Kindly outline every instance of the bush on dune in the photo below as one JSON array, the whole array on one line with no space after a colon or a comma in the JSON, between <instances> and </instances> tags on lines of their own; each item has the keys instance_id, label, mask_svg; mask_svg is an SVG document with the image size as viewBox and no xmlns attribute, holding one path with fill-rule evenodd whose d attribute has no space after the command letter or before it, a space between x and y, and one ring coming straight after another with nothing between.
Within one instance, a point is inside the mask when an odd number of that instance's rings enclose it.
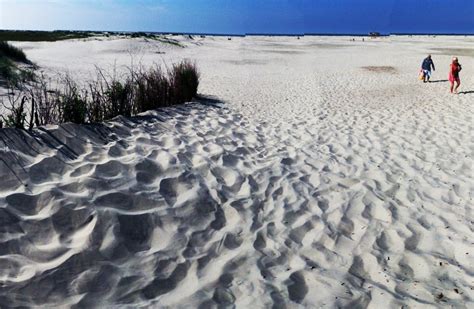
<instances>
[{"instance_id":1,"label":"bush on dune","mask_svg":"<svg viewBox=\"0 0 474 309\"><path fill-rule=\"evenodd\" d=\"M139 69L131 70L129 75L120 81L114 78L108 78L99 69L96 79L87 83L82 89L68 76L59 81L59 90L50 90L44 76L38 77L34 83L16 89L17 93L27 98L31 103L28 118L22 103L20 113L16 110L9 108L10 113L15 119L20 120L21 125L16 127L23 127L27 124L30 129L35 125L56 124L67 122L72 122L80 124L98 122L111 119L119 115L130 116L149 110L183 103L191 101L197 94L200 76L196 64L185 60L172 66L166 73L158 67L147 70ZM10 122L5 122L8 126L12 126ZM25 117L19 117L21 113Z\"/></svg>"},{"instance_id":2,"label":"bush on dune","mask_svg":"<svg viewBox=\"0 0 474 309\"><path fill-rule=\"evenodd\" d=\"M10 59L14 61L21 62L27 64L31 64L31 61L27 59L26 55L25 54L21 49L14 46L5 41L0 41L0 56L3 56Z\"/></svg>"},{"instance_id":3,"label":"bush on dune","mask_svg":"<svg viewBox=\"0 0 474 309\"><path fill-rule=\"evenodd\" d=\"M28 60L26 56L22 50L4 41L0 41L0 79L3 84L9 84L16 87L20 87L22 84L34 81L35 78L34 67L27 68L21 67L16 64L21 63L29 65L32 65L32 62Z\"/></svg>"},{"instance_id":4,"label":"bush on dune","mask_svg":"<svg viewBox=\"0 0 474 309\"><path fill-rule=\"evenodd\" d=\"M128 116L132 116L132 104L131 100L132 94L132 88L130 83L126 81L127 82L122 83L118 81L113 81L110 86L110 87L106 92L107 101L109 104L108 114L104 117L109 119L119 115Z\"/></svg>"},{"instance_id":5,"label":"bush on dune","mask_svg":"<svg viewBox=\"0 0 474 309\"><path fill-rule=\"evenodd\" d=\"M181 102L185 102L190 100L197 94L197 90L199 85L199 74L195 64L185 60L182 62L173 66L170 76L171 91L172 101L174 104L178 104Z\"/></svg>"},{"instance_id":6,"label":"bush on dune","mask_svg":"<svg viewBox=\"0 0 474 309\"><path fill-rule=\"evenodd\" d=\"M170 84L169 80L160 68L153 68L146 72L139 72L134 75L134 94L133 103L136 113L140 113L149 110L170 105Z\"/></svg>"},{"instance_id":7,"label":"bush on dune","mask_svg":"<svg viewBox=\"0 0 474 309\"><path fill-rule=\"evenodd\" d=\"M33 42L46 41L50 42L54 41L72 39L84 39L92 36L97 34L97 33L85 31L69 31L65 30L45 31L18 30L17 30L0 30L0 41L26 41Z\"/></svg>"},{"instance_id":8,"label":"bush on dune","mask_svg":"<svg viewBox=\"0 0 474 309\"><path fill-rule=\"evenodd\" d=\"M78 93L74 93L69 96L64 96L61 102L62 114L62 122L71 122L79 124L85 123L86 119L86 102L82 99Z\"/></svg>"},{"instance_id":9,"label":"bush on dune","mask_svg":"<svg viewBox=\"0 0 474 309\"><path fill-rule=\"evenodd\" d=\"M38 126L49 124L56 124L60 123L61 116L58 108L61 104L61 100L60 93L57 91L51 90L46 78L42 74L38 79L38 81L35 86L30 88L28 92L32 100L32 109L31 113L33 114L34 121L33 125Z\"/></svg>"},{"instance_id":10,"label":"bush on dune","mask_svg":"<svg viewBox=\"0 0 474 309\"><path fill-rule=\"evenodd\" d=\"M9 80L15 76L14 67L13 63L10 60L5 57L2 57L0 54L0 77L5 78L3 79Z\"/></svg>"},{"instance_id":11,"label":"bush on dune","mask_svg":"<svg viewBox=\"0 0 474 309\"><path fill-rule=\"evenodd\" d=\"M4 121L6 126L20 129L24 129L25 127L26 116L25 104L27 100L27 96L23 96L19 104L15 104L19 102L17 101L20 97L17 97L12 105L11 110L11 112ZM2 124L3 126L3 121Z\"/></svg>"}]
</instances>

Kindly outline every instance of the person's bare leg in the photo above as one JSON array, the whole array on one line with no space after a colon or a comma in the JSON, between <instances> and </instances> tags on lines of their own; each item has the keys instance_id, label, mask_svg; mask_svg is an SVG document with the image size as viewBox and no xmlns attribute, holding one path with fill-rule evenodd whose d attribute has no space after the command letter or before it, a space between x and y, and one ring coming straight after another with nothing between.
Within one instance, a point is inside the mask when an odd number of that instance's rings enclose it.
<instances>
[{"instance_id":1,"label":"person's bare leg","mask_svg":"<svg viewBox=\"0 0 474 309\"><path fill-rule=\"evenodd\" d=\"M451 81L450 92L453 93L454 84L454 80L452 83Z\"/></svg>"},{"instance_id":2,"label":"person's bare leg","mask_svg":"<svg viewBox=\"0 0 474 309\"><path fill-rule=\"evenodd\" d=\"M458 94L458 89L461 83L460 82L460 81L455 82L457 83L457 84L454 90L456 94L457 92Z\"/></svg>"}]
</instances>

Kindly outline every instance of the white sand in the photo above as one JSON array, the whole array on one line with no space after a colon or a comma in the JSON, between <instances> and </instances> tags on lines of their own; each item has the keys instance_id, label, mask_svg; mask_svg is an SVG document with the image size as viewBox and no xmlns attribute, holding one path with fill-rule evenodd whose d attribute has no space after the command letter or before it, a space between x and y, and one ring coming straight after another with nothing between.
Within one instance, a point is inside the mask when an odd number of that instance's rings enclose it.
<instances>
[{"instance_id":1,"label":"white sand","mask_svg":"<svg viewBox=\"0 0 474 309\"><path fill-rule=\"evenodd\" d=\"M225 103L203 100L183 106L150 112L132 119L119 118L104 125L66 125L36 130L31 134L8 129L0 133L0 307L23 306L95 306L211 308L219 305L240 308L282 307L415 308L438 307L474 307L474 180L473 163L474 141L474 39L470 37L395 37L353 42L347 37L253 38L206 38L193 41L180 38L186 49L142 40L73 41L17 44L49 74L67 69L74 75L86 79L96 65L124 70L132 58L146 65L188 58L196 60L203 73L200 91ZM448 93L447 72L452 54L458 55L463 66L461 91L469 92L455 96ZM416 80L420 64L426 53L432 53L437 69L429 85ZM393 67L376 71L365 68L372 66Z\"/></svg>"}]
</instances>

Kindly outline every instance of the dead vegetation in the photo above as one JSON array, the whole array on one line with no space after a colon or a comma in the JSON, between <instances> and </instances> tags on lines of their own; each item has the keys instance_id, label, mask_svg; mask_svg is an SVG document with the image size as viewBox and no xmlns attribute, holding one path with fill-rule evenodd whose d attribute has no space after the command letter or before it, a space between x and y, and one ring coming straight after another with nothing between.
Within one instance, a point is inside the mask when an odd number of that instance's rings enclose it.
<instances>
[{"instance_id":1,"label":"dead vegetation","mask_svg":"<svg viewBox=\"0 0 474 309\"><path fill-rule=\"evenodd\" d=\"M0 100L6 113L0 115L0 127L4 126L22 129L31 129L36 126L69 122L81 124L106 121L120 115L125 116L131 116L149 110L184 103L192 100L197 94L200 75L195 63L183 60L165 71L158 67L147 69L140 67L129 69L129 73L119 79L115 75L110 75L98 68L95 79L87 82L81 86L68 75L62 76L53 83L44 76L38 76L34 82L27 82L9 86L6 98Z\"/></svg>"},{"instance_id":2,"label":"dead vegetation","mask_svg":"<svg viewBox=\"0 0 474 309\"><path fill-rule=\"evenodd\" d=\"M363 66L361 68L367 71L377 73L384 73L395 74L397 71L395 67L391 66Z\"/></svg>"}]
</instances>

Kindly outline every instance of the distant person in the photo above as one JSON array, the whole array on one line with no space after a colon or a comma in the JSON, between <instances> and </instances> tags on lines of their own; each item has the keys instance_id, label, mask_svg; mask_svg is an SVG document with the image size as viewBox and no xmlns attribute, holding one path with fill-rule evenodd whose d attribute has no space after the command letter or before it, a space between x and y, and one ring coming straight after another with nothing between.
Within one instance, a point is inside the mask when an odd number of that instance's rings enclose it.
<instances>
[{"instance_id":1,"label":"distant person","mask_svg":"<svg viewBox=\"0 0 474 309\"><path fill-rule=\"evenodd\" d=\"M463 69L462 68L458 61L458 57L453 57L451 65L450 64L450 69L448 78L451 84L450 88L450 92L453 93L453 89L454 93L458 93L457 91L461 83L460 82L459 72ZM454 82L456 82L456 87L454 88Z\"/></svg>"},{"instance_id":2,"label":"distant person","mask_svg":"<svg viewBox=\"0 0 474 309\"><path fill-rule=\"evenodd\" d=\"M423 60L422 64L423 82L426 83L426 82L430 82L431 72L431 70L432 68L434 72L435 70L435 66L430 54Z\"/></svg>"}]
</instances>

